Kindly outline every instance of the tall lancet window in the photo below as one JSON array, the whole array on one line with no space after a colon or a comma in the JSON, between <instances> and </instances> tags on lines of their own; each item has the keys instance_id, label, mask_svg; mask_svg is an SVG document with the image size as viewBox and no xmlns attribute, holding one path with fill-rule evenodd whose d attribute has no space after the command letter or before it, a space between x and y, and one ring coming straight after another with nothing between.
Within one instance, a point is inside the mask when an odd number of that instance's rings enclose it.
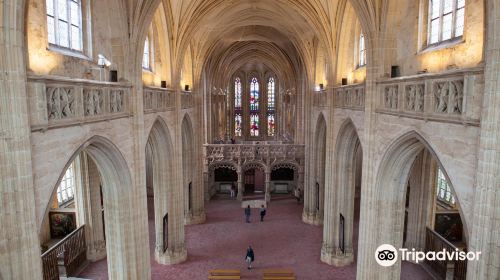
<instances>
[{"instance_id":1,"label":"tall lancet window","mask_svg":"<svg viewBox=\"0 0 500 280\"><path fill-rule=\"evenodd\" d=\"M268 94L267 115L267 128L268 136L274 136L275 134L275 79L271 76L268 81Z\"/></svg>"},{"instance_id":2,"label":"tall lancet window","mask_svg":"<svg viewBox=\"0 0 500 280\"><path fill-rule=\"evenodd\" d=\"M143 69L149 70L150 68L150 42L149 37L146 37L144 45L143 57L142 64Z\"/></svg>"},{"instance_id":3,"label":"tall lancet window","mask_svg":"<svg viewBox=\"0 0 500 280\"><path fill-rule=\"evenodd\" d=\"M363 33L361 33L359 39L359 65L357 66L365 66L366 64L366 50L365 39Z\"/></svg>"},{"instance_id":4,"label":"tall lancet window","mask_svg":"<svg viewBox=\"0 0 500 280\"><path fill-rule=\"evenodd\" d=\"M250 88L250 136L255 136L253 137L259 136L259 127L260 129L259 122L259 84L258 80L255 77L251 79Z\"/></svg>"},{"instance_id":5,"label":"tall lancet window","mask_svg":"<svg viewBox=\"0 0 500 280\"><path fill-rule=\"evenodd\" d=\"M235 80L234 85L234 107L235 116L234 114L235 120L235 128L234 135L238 137L242 137L242 86L241 81L239 77L238 76Z\"/></svg>"}]
</instances>

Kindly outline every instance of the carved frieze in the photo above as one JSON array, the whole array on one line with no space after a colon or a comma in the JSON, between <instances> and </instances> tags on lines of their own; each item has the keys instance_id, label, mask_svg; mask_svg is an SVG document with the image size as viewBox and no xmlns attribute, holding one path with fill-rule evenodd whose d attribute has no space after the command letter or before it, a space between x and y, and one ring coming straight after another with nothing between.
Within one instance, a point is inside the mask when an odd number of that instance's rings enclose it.
<instances>
[{"instance_id":1,"label":"carved frieze","mask_svg":"<svg viewBox=\"0 0 500 280\"><path fill-rule=\"evenodd\" d=\"M46 91L47 95L48 120L58 120L63 119L70 118L75 116L75 93L74 88L70 87L47 87Z\"/></svg>"}]
</instances>

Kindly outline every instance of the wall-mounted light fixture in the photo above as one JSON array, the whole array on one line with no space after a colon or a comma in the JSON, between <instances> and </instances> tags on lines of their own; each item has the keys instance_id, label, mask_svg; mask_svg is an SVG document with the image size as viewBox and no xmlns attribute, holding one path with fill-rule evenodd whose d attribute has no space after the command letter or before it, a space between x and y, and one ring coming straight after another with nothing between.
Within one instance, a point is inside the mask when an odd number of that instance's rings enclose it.
<instances>
[{"instance_id":1,"label":"wall-mounted light fixture","mask_svg":"<svg viewBox=\"0 0 500 280\"><path fill-rule=\"evenodd\" d=\"M346 78L342 78L341 81L341 85L343 85L344 86L348 84L348 79Z\"/></svg>"},{"instance_id":2,"label":"wall-mounted light fixture","mask_svg":"<svg viewBox=\"0 0 500 280\"><path fill-rule=\"evenodd\" d=\"M161 88L167 88L167 82L165 81L161 81Z\"/></svg>"},{"instance_id":3,"label":"wall-mounted light fixture","mask_svg":"<svg viewBox=\"0 0 500 280\"><path fill-rule=\"evenodd\" d=\"M103 55L102 54L98 54L98 66L100 66L102 68L111 66L112 63Z\"/></svg>"},{"instance_id":4,"label":"wall-mounted light fixture","mask_svg":"<svg viewBox=\"0 0 500 280\"><path fill-rule=\"evenodd\" d=\"M189 91L190 87L187 83L184 88L185 91Z\"/></svg>"},{"instance_id":5,"label":"wall-mounted light fixture","mask_svg":"<svg viewBox=\"0 0 500 280\"><path fill-rule=\"evenodd\" d=\"M106 73L107 72L103 71L105 67L110 67L112 64L104 55L100 54L98 54L98 58L97 62L98 68L94 68L94 67L89 68L88 73L90 74L92 70L97 70L99 71L99 75L100 81L106 81ZM117 72L116 74L116 80L117 78Z\"/></svg>"},{"instance_id":6,"label":"wall-mounted light fixture","mask_svg":"<svg viewBox=\"0 0 500 280\"><path fill-rule=\"evenodd\" d=\"M320 83L319 85L319 89L322 90L324 89L324 84Z\"/></svg>"}]
</instances>

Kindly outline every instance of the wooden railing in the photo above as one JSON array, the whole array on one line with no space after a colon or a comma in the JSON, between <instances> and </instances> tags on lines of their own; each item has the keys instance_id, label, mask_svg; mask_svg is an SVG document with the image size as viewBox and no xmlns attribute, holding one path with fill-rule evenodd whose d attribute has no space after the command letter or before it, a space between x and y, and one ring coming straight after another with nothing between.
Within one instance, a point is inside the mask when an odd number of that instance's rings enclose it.
<instances>
[{"instance_id":1,"label":"wooden railing","mask_svg":"<svg viewBox=\"0 0 500 280\"><path fill-rule=\"evenodd\" d=\"M42 260L44 280L58 280L60 276L72 276L86 260L86 246L84 225L82 225L59 242L47 251L41 256Z\"/></svg>"},{"instance_id":2,"label":"wooden railing","mask_svg":"<svg viewBox=\"0 0 500 280\"><path fill-rule=\"evenodd\" d=\"M434 260L432 261L425 261L435 273L442 279L447 279L448 268L450 264L453 265L453 280L466 280L467 260L460 261L438 260ZM433 230L427 227L426 234L425 253L431 251L436 252L444 250L448 252L455 252L458 248L443 237Z\"/></svg>"}]
</instances>

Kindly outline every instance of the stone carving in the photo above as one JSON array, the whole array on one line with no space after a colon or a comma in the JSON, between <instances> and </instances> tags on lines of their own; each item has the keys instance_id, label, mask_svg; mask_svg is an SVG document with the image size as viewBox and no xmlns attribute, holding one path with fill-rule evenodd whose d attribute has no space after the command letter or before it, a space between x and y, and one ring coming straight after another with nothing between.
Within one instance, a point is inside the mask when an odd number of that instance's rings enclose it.
<instances>
[{"instance_id":1,"label":"stone carving","mask_svg":"<svg viewBox=\"0 0 500 280\"><path fill-rule=\"evenodd\" d=\"M464 87L464 85L463 80L460 80L456 81L451 81L450 84L450 95L451 99L452 113L458 114L462 114L463 112Z\"/></svg>"},{"instance_id":2,"label":"stone carving","mask_svg":"<svg viewBox=\"0 0 500 280\"><path fill-rule=\"evenodd\" d=\"M443 83L436 83L433 92L435 99L435 112L442 113L446 113L448 108L449 94L449 85L448 81Z\"/></svg>"},{"instance_id":3,"label":"stone carving","mask_svg":"<svg viewBox=\"0 0 500 280\"><path fill-rule=\"evenodd\" d=\"M56 120L68 118L75 116L75 94L73 88L57 87L47 87L48 120Z\"/></svg>"},{"instance_id":4,"label":"stone carving","mask_svg":"<svg viewBox=\"0 0 500 280\"><path fill-rule=\"evenodd\" d=\"M152 109L152 104L153 92L149 90L144 90L144 109Z\"/></svg>"},{"instance_id":5,"label":"stone carving","mask_svg":"<svg viewBox=\"0 0 500 280\"><path fill-rule=\"evenodd\" d=\"M93 116L102 114L103 105L104 101L103 94L101 89L84 89L84 112L85 116Z\"/></svg>"},{"instance_id":6,"label":"stone carving","mask_svg":"<svg viewBox=\"0 0 500 280\"><path fill-rule=\"evenodd\" d=\"M463 88L463 80L456 80L454 81L449 81L437 82L434 84L433 91L434 100L435 108L435 113L443 113L462 114L463 108L463 99L464 95Z\"/></svg>"},{"instance_id":7,"label":"stone carving","mask_svg":"<svg viewBox=\"0 0 500 280\"><path fill-rule=\"evenodd\" d=\"M271 171L277 170L281 168L286 168L291 169L295 171L298 171L298 168L296 164L287 162L281 162L273 165Z\"/></svg>"},{"instance_id":8,"label":"stone carving","mask_svg":"<svg viewBox=\"0 0 500 280\"><path fill-rule=\"evenodd\" d=\"M169 109L174 107L175 101L174 96L171 91L165 90L161 90L149 88L145 88L143 93L144 103L144 110L164 110Z\"/></svg>"},{"instance_id":9,"label":"stone carving","mask_svg":"<svg viewBox=\"0 0 500 280\"><path fill-rule=\"evenodd\" d=\"M210 164L218 162L236 162L236 163L261 161L269 163L283 162L294 163L298 161L300 162L304 157L304 145L254 145L252 144L244 145L224 144L206 145L206 155L207 163Z\"/></svg>"},{"instance_id":10,"label":"stone carving","mask_svg":"<svg viewBox=\"0 0 500 280\"><path fill-rule=\"evenodd\" d=\"M220 168L226 168L231 170L235 170L236 172L236 168L234 164L230 163L214 163L209 166L209 170L214 170Z\"/></svg>"},{"instance_id":11,"label":"stone carving","mask_svg":"<svg viewBox=\"0 0 500 280\"><path fill-rule=\"evenodd\" d=\"M336 97L335 105L336 107L355 108L363 108L365 100L364 91L364 84L360 85L356 85L347 87L343 87L335 89L335 99Z\"/></svg>"},{"instance_id":12,"label":"stone carving","mask_svg":"<svg viewBox=\"0 0 500 280\"><path fill-rule=\"evenodd\" d=\"M396 85L391 85L386 87L385 86L384 95L384 106L386 109L397 110L398 108L398 86Z\"/></svg>"},{"instance_id":13,"label":"stone carving","mask_svg":"<svg viewBox=\"0 0 500 280\"><path fill-rule=\"evenodd\" d=\"M424 110L424 99L425 85L423 84L413 84L411 85L407 85L405 88L405 109L411 111L419 112L423 112Z\"/></svg>"},{"instance_id":14,"label":"stone carving","mask_svg":"<svg viewBox=\"0 0 500 280\"><path fill-rule=\"evenodd\" d=\"M110 95L110 113L116 113L121 112L123 111L124 103L123 105L124 99L124 92L121 90L111 90Z\"/></svg>"}]
</instances>

